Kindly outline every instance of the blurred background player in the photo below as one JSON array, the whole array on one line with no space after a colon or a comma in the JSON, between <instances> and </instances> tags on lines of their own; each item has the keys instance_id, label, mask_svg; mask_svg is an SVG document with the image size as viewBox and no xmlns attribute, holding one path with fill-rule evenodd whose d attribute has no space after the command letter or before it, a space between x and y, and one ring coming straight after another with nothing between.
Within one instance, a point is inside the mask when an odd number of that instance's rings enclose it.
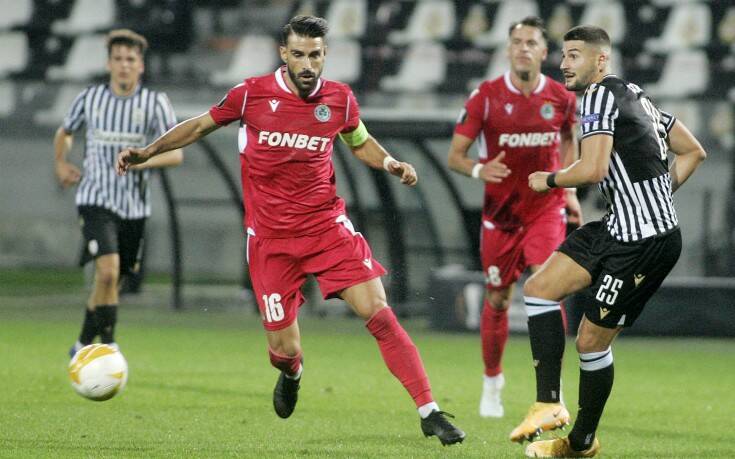
<instances>
[{"instance_id":1,"label":"blurred background player","mask_svg":"<svg viewBox=\"0 0 735 459\"><path fill-rule=\"evenodd\" d=\"M548 193L552 189L597 184L607 203L608 211L601 221L592 222L573 232L543 266L523 285L526 304L559 307L559 300L581 290L584 315L578 330L576 345L580 360L579 411L573 428L568 437L532 443L525 449L528 457L593 457L601 448L595 433L605 405L612 388L614 372L611 344L622 329L631 326L678 260L683 245L672 195L689 177L707 156L703 148L682 122L657 108L639 86L623 80L610 72L610 38L603 29L593 26L579 26L568 31L564 36L562 68L567 89L584 92L581 104L581 159L569 167L555 172L535 172L528 177L529 187L540 193ZM554 422L554 413L547 419L540 417L535 405L517 431L519 437L532 438L544 422ZM667 154L669 150L677 156L669 167ZM561 361L555 359L547 363L561 368Z\"/></svg>"},{"instance_id":2,"label":"blurred background player","mask_svg":"<svg viewBox=\"0 0 735 459\"><path fill-rule=\"evenodd\" d=\"M77 96L54 137L55 173L60 185L67 187L79 184L75 199L79 215L84 242L80 265L94 260L94 284L87 306L81 332L77 341L69 351L70 356L99 336L102 343L115 343L114 332L117 319L118 289L121 276L138 270L142 248L145 222L151 212L150 189L148 185L150 168L179 165L183 159L183 152L177 149L160 156L153 161L133 167L130 175L121 178L115 172L115 158L120 149L132 146L140 148L176 124L175 114L166 95L143 86L140 81L144 70L144 55L148 45L144 37L130 30L118 29L108 33L107 41L109 82L88 87ZM86 127L85 151L82 171L65 158L72 147L73 133Z\"/></svg>"},{"instance_id":3,"label":"blurred background player","mask_svg":"<svg viewBox=\"0 0 735 459\"><path fill-rule=\"evenodd\" d=\"M560 189L544 194L535 193L527 187L527 175L536 170L557 170L560 164L567 166L577 159L577 144L575 130L576 97L559 83L541 73L541 66L547 55L547 36L543 21L536 17L528 17L510 25L507 49L511 70L495 80L483 82L470 96L457 122L449 151L448 163L452 170L486 182L481 232L481 262L487 285L480 324L484 373L483 389L479 410L481 417L502 417L504 413L501 397L504 380L501 361L508 334L508 315L514 284L528 267L534 273L564 239L567 212L572 223L581 223L581 211L574 189L564 190ZM561 308L528 307L528 330L550 330L531 342L533 361L548 361L540 356L553 351L553 358L561 360L564 348ZM555 373L539 381L554 381L551 385L539 384L539 400L550 403L560 403L560 373ZM476 162L468 157L468 150L477 137L480 159ZM550 369L536 366L537 377Z\"/></svg>"},{"instance_id":4,"label":"blurred background player","mask_svg":"<svg viewBox=\"0 0 735 459\"><path fill-rule=\"evenodd\" d=\"M350 305L376 339L385 363L415 401L421 420L421 428L425 436L437 435L443 445L464 441L465 434L450 423L435 401L418 351L388 305L380 276L386 272L373 257L369 246L347 217L343 200L337 196L331 156L335 137L339 135L365 164L399 177L403 185L414 186L417 180L414 167L391 157L367 131L360 119L357 101L348 85L320 78L325 60L327 23L323 18L296 15L282 30L280 56L286 65L267 75L248 79L236 86L210 111L180 124L145 148L127 149L119 153L118 170L122 175L134 164L140 164L169 150L186 146L234 120L240 123L239 145L244 199L246 211L247 255L253 287L266 331L271 364L281 372L274 390L273 403L277 415L285 419L293 413L298 397L303 364L297 313L304 300L301 288L308 274L314 274L325 298L340 297Z\"/></svg>"}]
</instances>

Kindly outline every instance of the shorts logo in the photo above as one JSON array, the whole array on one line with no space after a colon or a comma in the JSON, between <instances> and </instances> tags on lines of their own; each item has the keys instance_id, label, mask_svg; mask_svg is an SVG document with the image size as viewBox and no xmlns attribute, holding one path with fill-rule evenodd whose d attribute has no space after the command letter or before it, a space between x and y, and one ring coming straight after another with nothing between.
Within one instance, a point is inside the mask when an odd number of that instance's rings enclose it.
<instances>
[{"instance_id":1,"label":"shorts logo","mask_svg":"<svg viewBox=\"0 0 735 459\"><path fill-rule=\"evenodd\" d=\"M643 274L634 274L634 279L635 287L639 287L637 286L644 280L646 276Z\"/></svg>"},{"instance_id":2,"label":"shorts logo","mask_svg":"<svg viewBox=\"0 0 735 459\"><path fill-rule=\"evenodd\" d=\"M316 119L322 122L327 122L331 117L331 112L328 106L323 104L320 104L315 108L314 113Z\"/></svg>"},{"instance_id":3,"label":"shorts logo","mask_svg":"<svg viewBox=\"0 0 735 459\"><path fill-rule=\"evenodd\" d=\"M367 258L363 260L363 264L369 269L372 270L372 260L368 258Z\"/></svg>"},{"instance_id":4,"label":"shorts logo","mask_svg":"<svg viewBox=\"0 0 735 459\"><path fill-rule=\"evenodd\" d=\"M543 118L547 120L551 120L554 116L555 111L554 108L553 104L550 102L546 102L541 106L540 113Z\"/></svg>"},{"instance_id":5,"label":"shorts logo","mask_svg":"<svg viewBox=\"0 0 735 459\"><path fill-rule=\"evenodd\" d=\"M604 319L609 313L610 311L609 309L600 307L600 319Z\"/></svg>"},{"instance_id":6,"label":"shorts logo","mask_svg":"<svg viewBox=\"0 0 735 459\"><path fill-rule=\"evenodd\" d=\"M99 245L97 241L93 239L88 242L88 252L93 256L94 256L98 253L99 249Z\"/></svg>"}]
</instances>

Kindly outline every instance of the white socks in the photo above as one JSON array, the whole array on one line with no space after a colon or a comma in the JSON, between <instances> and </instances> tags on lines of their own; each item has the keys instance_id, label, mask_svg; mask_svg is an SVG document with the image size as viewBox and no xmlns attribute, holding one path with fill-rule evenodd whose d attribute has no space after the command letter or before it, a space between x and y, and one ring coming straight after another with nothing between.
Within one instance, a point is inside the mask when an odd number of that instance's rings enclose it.
<instances>
[{"instance_id":1,"label":"white socks","mask_svg":"<svg viewBox=\"0 0 735 459\"><path fill-rule=\"evenodd\" d=\"M418 411L420 416L422 419L426 418L434 411L440 411L438 404L434 401L431 402L426 404L419 407L418 406Z\"/></svg>"}]
</instances>

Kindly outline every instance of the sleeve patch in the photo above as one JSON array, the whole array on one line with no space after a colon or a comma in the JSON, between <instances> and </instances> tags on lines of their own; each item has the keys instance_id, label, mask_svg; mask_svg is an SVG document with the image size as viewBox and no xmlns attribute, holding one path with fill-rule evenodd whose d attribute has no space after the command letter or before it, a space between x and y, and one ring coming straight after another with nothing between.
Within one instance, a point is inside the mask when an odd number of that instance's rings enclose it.
<instances>
[{"instance_id":1,"label":"sleeve patch","mask_svg":"<svg viewBox=\"0 0 735 459\"><path fill-rule=\"evenodd\" d=\"M592 113L594 114L589 114L582 117L582 123L590 123L599 122L601 119L601 115L598 113Z\"/></svg>"}]
</instances>

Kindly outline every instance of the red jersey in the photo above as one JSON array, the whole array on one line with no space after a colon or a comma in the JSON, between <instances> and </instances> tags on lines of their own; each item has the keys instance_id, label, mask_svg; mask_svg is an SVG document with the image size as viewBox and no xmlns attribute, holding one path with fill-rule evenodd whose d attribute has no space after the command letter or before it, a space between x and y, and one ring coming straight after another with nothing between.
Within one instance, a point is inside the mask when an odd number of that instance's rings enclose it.
<instances>
[{"instance_id":1,"label":"red jersey","mask_svg":"<svg viewBox=\"0 0 735 459\"><path fill-rule=\"evenodd\" d=\"M319 79L313 92L305 100L291 92L284 80L285 66L272 74L247 79L230 90L220 103L210 109L210 114L218 125L225 125L235 121L241 122L238 137L246 228L261 237L279 238L319 234L335 223L336 218L345 213L345 202L337 196L334 169L331 158L335 136L342 132L350 132L359 125L359 106L349 86L335 81Z\"/></svg>"},{"instance_id":2,"label":"red jersey","mask_svg":"<svg viewBox=\"0 0 735 459\"><path fill-rule=\"evenodd\" d=\"M484 81L469 97L455 127L455 132L470 138L478 138L480 162L485 163L505 151L504 163L511 169L511 175L498 184L486 183L483 213L483 219L500 228L515 228L528 224L542 213L565 208L564 189L554 189L547 193L536 193L528 187L528 175L536 171L554 171L560 169L560 131L571 129L576 120L576 97L561 84L542 74L538 86L528 98L512 85L509 71L503 76L491 81Z\"/></svg>"}]
</instances>

